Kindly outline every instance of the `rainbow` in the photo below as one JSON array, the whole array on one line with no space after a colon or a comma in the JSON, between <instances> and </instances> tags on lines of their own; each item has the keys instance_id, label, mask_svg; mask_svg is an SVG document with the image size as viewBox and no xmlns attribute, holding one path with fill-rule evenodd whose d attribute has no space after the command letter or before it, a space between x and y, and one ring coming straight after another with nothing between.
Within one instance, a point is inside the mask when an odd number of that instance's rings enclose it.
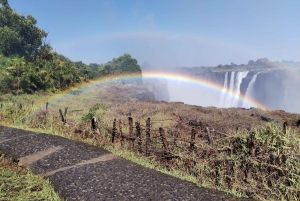
<instances>
[{"instance_id":1,"label":"rainbow","mask_svg":"<svg viewBox=\"0 0 300 201\"><path fill-rule=\"evenodd\" d=\"M116 81L122 79L139 79L143 78L146 79L161 78L166 79L172 81L180 81L197 85L205 88L211 90L222 93L223 86L205 79L201 79L201 78L189 75L184 75L176 73L166 72L150 71L146 71L141 74L139 73L135 73L116 75L98 78L98 79L90 81L87 83L83 83L66 91L60 93L53 96L49 102L51 102L64 97L77 90L83 90L83 91L100 84L104 84ZM242 101L254 107L262 109L268 109L267 107L256 101L252 99L247 98L246 99L244 95L236 96L235 92L229 91L224 92L230 96Z\"/></svg>"},{"instance_id":2,"label":"rainbow","mask_svg":"<svg viewBox=\"0 0 300 201\"><path fill-rule=\"evenodd\" d=\"M168 72L169 73L163 72L147 72L143 73L143 78L164 78L169 80L180 81L188 83L190 83L215 91L222 93L223 91L223 86L208 80L194 76L188 75L184 75L176 73L172 73ZM238 96L232 91L226 91L225 93L230 96L234 98L245 102L253 107L259 108L262 109L267 109L267 107L258 102L254 100L249 98L245 98L245 96L241 94Z\"/></svg>"}]
</instances>

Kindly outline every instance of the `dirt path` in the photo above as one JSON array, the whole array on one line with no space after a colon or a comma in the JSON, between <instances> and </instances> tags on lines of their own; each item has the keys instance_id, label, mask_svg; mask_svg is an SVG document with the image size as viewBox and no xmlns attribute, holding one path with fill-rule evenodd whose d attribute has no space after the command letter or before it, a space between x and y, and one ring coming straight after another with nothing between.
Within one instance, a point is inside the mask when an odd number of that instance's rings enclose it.
<instances>
[{"instance_id":1,"label":"dirt path","mask_svg":"<svg viewBox=\"0 0 300 201\"><path fill-rule=\"evenodd\" d=\"M170 200L207 200L249 200L247 199L239 199L221 192L209 189L197 187L195 184L172 177L141 166L121 158L101 148L70 140L61 137L44 134L37 134L32 132L9 128L0 126L0 151L13 156L19 160L20 165L29 167L33 173L41 175L49 179L60 196L68 200Z\"/></svg>"}]
</instances>

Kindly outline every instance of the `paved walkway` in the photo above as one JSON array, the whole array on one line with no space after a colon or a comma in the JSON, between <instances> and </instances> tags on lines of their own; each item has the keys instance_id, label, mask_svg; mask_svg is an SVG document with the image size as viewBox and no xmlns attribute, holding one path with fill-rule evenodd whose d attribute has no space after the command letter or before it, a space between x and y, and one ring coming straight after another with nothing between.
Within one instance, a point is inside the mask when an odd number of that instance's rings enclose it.
<instances>
[{"instance_id":1,"label":"paved walkway","mask_svg":"<svg viewBox=\"0 0 300 201\"><path fill-rule=\"evenodd\" d=\"M37 134L33 132L4 127L0 126L0 151L19 159L19 163L30 168L33 173L41 175L49 179L60 196L68 200L123 200L181 200L203 200L207 201L212 200L245 200L226 195L225 193L209 189L197 187L195 184L172 177L141 166L121 158L101 148L55 136L44 134Z\"/></svg>"}]
</instances>

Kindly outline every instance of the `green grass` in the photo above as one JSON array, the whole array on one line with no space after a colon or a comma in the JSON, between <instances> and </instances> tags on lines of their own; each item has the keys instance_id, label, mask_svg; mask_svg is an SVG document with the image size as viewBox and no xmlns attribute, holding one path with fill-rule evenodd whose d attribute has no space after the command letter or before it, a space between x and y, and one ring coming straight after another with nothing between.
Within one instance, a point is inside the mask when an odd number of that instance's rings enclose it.
<instances>
[{"instance_id":1,"label":"green grass","mask_svg":"<svg viewBox=\"0 0 300 201\"><path fill-rule=\"evenodd\" d=\"M32 174L28 169L20 167L10 159L3 156L5 155L0 155L0 201L27 200L34 200L61 201L62 199L55 193L53 188L51 184L48 180L44 180L42 177Z\"/></svg>"}]
</instances>

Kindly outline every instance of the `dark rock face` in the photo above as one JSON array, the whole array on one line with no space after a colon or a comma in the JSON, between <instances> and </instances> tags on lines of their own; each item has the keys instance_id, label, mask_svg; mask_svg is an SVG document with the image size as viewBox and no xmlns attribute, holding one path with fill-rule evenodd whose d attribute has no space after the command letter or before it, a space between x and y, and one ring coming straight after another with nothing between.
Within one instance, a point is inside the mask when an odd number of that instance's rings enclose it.
<instances>
[{"instance_id":1,"label":"dark rock face","mask_svg":"<svg viewBox=\"0 0 300 201\"><path fill-rule=\"evenodd\" d=\"M208 80L222 86L224 85L225 76L226 72L207 72L205 73L200 73L192 75L194 76L198 76L196 77L202 78L206 80ZM228 76L228 80L230 77L230 73Z\"/></svg>"},{"instance_id":2,"label":"dark rock face","mask_svg":"<svg viewBox=\"0 0 300 201\"><path fill-rule=\"evenodd\" d=\"M255 83L254 88L256 93L255 96L255 100L256 100L264 105L267 105L269 108L274 109L279 109L283 108L284 100L285 89L283 81L284 76L284 72L280 71L272 71L270 72L263 72L258 75Z\"/></svg>"},{"instance_id":3,"label":"dark rock face","mask_svg":"<svg viewBox=\"0 0 300 201\"><path fill-rule=\"evenodd\" d=\"M242 79L242 82L240 88L240 95L241 93L244 97L247 91L247 89L253 77L257 72L258 74L258 71L249 71L246 77ZM244 102L240 101L239 102L238 106L241 107L242 107L243 103Z\"/></svg>"},{"instance_id":4,"label":"dark rock face","mask_svg":"<svg viewBox=\"0 0 300 201\"><path fill-rule=\"evenodd\" d=\"M299 91L300 82L299 78L293 74L295 72L284 69L285 70L275 70L267 72L263 72L258 75L254 86L256 94L255 99L262 104L266 106L270 109L282 109L291 112L295 112L300 113L300 107L299 103L300 97L300 89Z\"/></svg>"}]
</instances>

